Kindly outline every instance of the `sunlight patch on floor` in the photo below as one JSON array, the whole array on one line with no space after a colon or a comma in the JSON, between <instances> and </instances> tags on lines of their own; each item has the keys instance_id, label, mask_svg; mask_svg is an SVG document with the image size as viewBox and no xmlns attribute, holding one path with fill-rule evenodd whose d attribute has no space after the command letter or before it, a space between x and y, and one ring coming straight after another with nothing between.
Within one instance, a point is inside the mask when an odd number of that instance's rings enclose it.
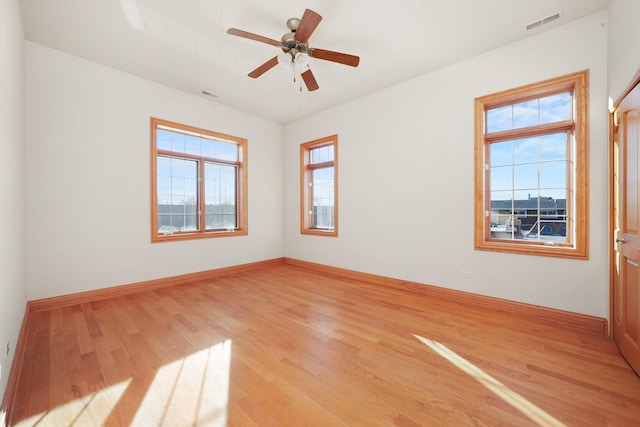
<instances>
[{"instance_id":1,"label":"sunlight patch on floor","mask_svg":"<svg viewBox=\"0 0 640 427\"><path fill-rule=\"evenodd\" d=\"M16 426L34 426L38 425L47 426L66 426L70 425L79 426L97 426L104 425L104 423L123 395L131 382L130 379L105 388L77 399L72 400L49 411L37 414L19 422Z\"/></svg>"},{"instance_id":2,"label":"sunlight patch on floor","mask_svg":"<svg viewBox=\"0 0 640 427\"><path fill-rule=\"evenodd\" d=\"M227 421L227 407L229 396L229 384L231 353L231 339L175 361L160 368L140 405L131 426L190 426L194 425L225 426Z\"/></svg>"},{"instance_id":3,"label":"sunlight patch on floor","mask_svg":"<svg viewBox=\"0 0 640 427\"><path fill-rule=\"evenodd\" d=\"M475 365L448 348L444 344L413 334L417 339L464 372L472 377L489 390L521 412L530 419L539 425L543 426L562 427L566 425L561 422L505 385L491 376Z\"/></svg>"}]
</instances>

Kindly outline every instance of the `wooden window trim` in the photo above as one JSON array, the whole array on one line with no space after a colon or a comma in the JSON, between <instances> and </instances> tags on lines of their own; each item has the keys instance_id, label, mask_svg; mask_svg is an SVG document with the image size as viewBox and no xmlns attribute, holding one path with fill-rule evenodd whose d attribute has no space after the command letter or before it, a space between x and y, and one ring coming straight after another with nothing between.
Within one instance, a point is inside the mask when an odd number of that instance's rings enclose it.
<instances>
[{"instance_id":1,"label":"wooden window trim","mask_svg":"<svg viewBox=\"0 0 640 427\"><path fill-rule=\"evenodd\" d=\"M588 106L588 69L578 72L485 96L475 99L475 165L474 235L475 249L502 252L579 259L588 259L589 190L589 172L588 153L589 149ZM547 133L563 130L573 128L575 145L571 159L576 165L576 179L568 181L570 190L575 192L575 206L567 198L567 210L570 214L567 220L567 229L575 229L569 245L548 246L541 242L523 242L490 238L490 218L485 217L485 212L490 204L490 195L486 188L488 172L485 168L486 149L489 143L495 141L539 132L543 129ZM487 138L485 132L485 114L488 109L508 105L562 92L572 90L575 98L573 116L576 125L565 122L536 126L537 129L520 129L494 133ZM568 221L575 221L574 225Z\"/></svg>"},{"instance_id":2,"label":"wooden window trim","mask_svg":"<svg viewBox=\"0 0 640 427\"><path fill-rule=\"evenodd\" d=\"M301 234L324 236L333 237L338 237L338 135L330 136L307 142L300 145L300 230ZM308 212L312 202L312 194L309 190L309 184L311 177L311 172L315 169L330 167L332 165L334 169L334 226L333 230L316 228L311 227L312 221L311 216ZM327 162L310 164L310 153L312 149L320 148L332 145L334 148L334 160Z\"/></svg>"},{"instance_id":3,"label":"wooden window trim","mask_svg":"<svg viewBox=\"0 0 640 427\"><path fill-rule=\"evenodd\" d=\"M151 117L150 123L151 133L151 221L151 243L161 242L190 240L208 238L248 235L248 222L247 147L247 139L186 125L157 118ZM205 217L204 210L204 198L200 197L199 209L202 213L199 218L200 230L191 232L183 232L165 235L158 232L157 173L157 157L164 154L169 156L202 161L209 158L200 156L157 149L157 126L164 126L187 132L209 136L215 139L236 144L238 148L238 161L228 161L216 159L216 163L238 167L236 198L237 227L232 230L206 230L204 226ZM204 168L200 168L200 182L204 181L203 173Z\"/></svg>"}]
</instances>

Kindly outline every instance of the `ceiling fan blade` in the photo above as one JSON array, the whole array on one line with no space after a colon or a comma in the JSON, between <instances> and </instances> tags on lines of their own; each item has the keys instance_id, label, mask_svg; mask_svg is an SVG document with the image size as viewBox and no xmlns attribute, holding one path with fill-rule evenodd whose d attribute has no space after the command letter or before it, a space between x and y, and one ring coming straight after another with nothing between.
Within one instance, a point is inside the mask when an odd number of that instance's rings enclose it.
<instances>
[{"instance_id":1,"label":"ceiling fan blade","mask_svg":"<svg viewBox=\"0 0 640 427\"><path fill-rule=\"evenodd\" d=\"M276 56L267 61L263 64L258 67L254 70L249 73L248 76L252 78L256 78L259 77L267 71L274 67L278 64L277 56Z\"/></svg>"},{"instance_id":2,"label":"ceiling fan blade","mask_svg":"<svg viewBox=\"0 0 640 427\"><path fill-rule=\"evenodd\" d=\"M310 56L314 57L314 58L326 60L350 66L357 67L359 63L360 58L357 56L344 53L321 49L316 48L312 48L309 52Z\"/></svg>"},{"instance_id":3,"label":"ceiling fan blade","mask_svg":"<svg viewBox=\"0 0 640 427\"><path fill-rule=\"evenodd\" d=\"M308 70L302 73L301 76L309 92L317 90L319 86L310 68Z\"/></svg>"},{"instance_id":4,"label":"ceiling fan blade","mask_svg":"<svg viewBox=\"0 0 640 427\"><path fill-rule=\"evenodd\" d=\"M306 43L311 35L314 31L322 19L322 16L313 11L309 9L306 9L301 19L297 29L295 33L295 39L301 43Z\"/></svg>"},{"instance_id":5,"label":"ceiling fan blade","mask_svg":"<svg viewBox=\"0 0 640 427\"><path fill-rule=\"evenodd\" d=\"M227 34L228 34L257 41L275 46L281 46L280 41L252 33L234 28L227 29Z\"/></svg>"}]
</instances>

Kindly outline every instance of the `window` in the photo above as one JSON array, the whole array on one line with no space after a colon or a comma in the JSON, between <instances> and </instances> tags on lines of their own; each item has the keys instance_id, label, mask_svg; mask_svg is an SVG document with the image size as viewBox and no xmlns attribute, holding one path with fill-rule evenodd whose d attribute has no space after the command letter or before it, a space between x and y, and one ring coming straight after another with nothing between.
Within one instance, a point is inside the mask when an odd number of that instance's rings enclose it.
<instances>
[{"instance_id":1,"label":"window","mask_svg":"<svg viewBox=\"0 0 640 427\"><path fill-rule=\"evenodd\" d=\"M338 159L337 150L338 144L337 135L301 144L300 152L301 158L301 233L330 236L337 237L338 233L337 174Z\"/></svg>"},{"instance_id":2,"label":"window","mask_svg":"<svg viewBox=\"0 0 640 427\"><path fill-rule=\"evenodd\" d=\"M588 258L588 70L475 99L475 245L477 249L584 259Z\"/></svg>"},{"instance_id":3,"label":"window","mask_svg":"<svg viewBox=\"0 0 640 427\"><path fill-rule=\"evenodd\" d=\"M239 235L247 235L247 172L246 167L247 143L244 139L157 119L151 118L151 154L152 212L151 221L153 242Z\"/></svg>"}]
</instances>

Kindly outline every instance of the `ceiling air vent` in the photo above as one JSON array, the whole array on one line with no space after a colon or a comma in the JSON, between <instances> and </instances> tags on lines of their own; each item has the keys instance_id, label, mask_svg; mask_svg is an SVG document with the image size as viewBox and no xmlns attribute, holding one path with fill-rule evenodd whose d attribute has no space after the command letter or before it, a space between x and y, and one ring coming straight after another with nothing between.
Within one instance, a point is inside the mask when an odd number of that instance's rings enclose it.
<instances>
[{"instance_id":1,"label":"ceiling air vent","mask_svg":"<svg viewBox=\"0 0 640 427\"><path fill-rule=\"evenodd\" d=\"M526 28L527 31L532 30L543 25L550 23L559 19L560 18L560 14L559 12L557 13L549 16L527 25Z\"/></svg>"}]
</instances>

